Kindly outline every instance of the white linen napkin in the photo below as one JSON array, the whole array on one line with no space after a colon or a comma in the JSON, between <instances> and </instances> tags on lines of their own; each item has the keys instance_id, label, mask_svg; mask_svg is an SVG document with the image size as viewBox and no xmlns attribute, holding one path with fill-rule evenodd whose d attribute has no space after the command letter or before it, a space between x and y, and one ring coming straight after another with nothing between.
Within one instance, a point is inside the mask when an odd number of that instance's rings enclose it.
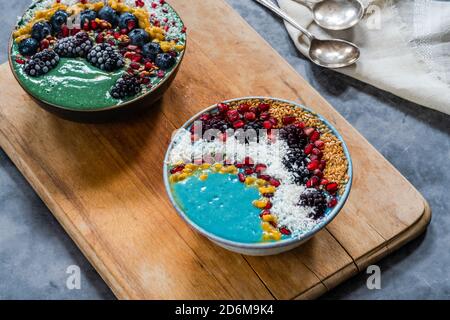
<instances>
[{"instance_id":1,"label":"white linen napkin","mask_svg":"<svg viewBox=\"0 0 450 320\"><path fill-rule=\"evenodd\" d=\"M361 0L367 9L364 19L356 26L351 29L343 31L326 31L315 24L309 10L297 2L302 0L278 0L279 6L300 23L319 37L326 38L336 37L354 42L361 48L361 57L356 65L336 70L337 71L421 105L446 113L450 115L450 18L450 2L431 0ZM307 46L305 40L300 37L301 33L286 23L287 29L296 46L303 54L307 54Z\"/></svg>"}]
</instances>

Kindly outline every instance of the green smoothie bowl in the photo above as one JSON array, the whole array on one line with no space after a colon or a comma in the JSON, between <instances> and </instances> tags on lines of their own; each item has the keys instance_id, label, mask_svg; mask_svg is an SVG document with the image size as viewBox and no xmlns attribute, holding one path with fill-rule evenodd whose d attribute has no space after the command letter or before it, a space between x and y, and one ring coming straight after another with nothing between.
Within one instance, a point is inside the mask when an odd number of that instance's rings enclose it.
<instances>
[{"instance_id":1,"label":"green smoothie bowl","mask_svg":"<svg viewBox=\"0 0 450 320\"><path fill-rule=\"evenodd\" d=\"M9 63L15 77L24 90L45 109L64 117L77 120L101 119L109 116L147 107L159 99L174 79L184 55L186 40L186 29L180 17L170 5L163 0L35 0L19 20L12 34L9 53Z\"/></svg>"}]
</instances>

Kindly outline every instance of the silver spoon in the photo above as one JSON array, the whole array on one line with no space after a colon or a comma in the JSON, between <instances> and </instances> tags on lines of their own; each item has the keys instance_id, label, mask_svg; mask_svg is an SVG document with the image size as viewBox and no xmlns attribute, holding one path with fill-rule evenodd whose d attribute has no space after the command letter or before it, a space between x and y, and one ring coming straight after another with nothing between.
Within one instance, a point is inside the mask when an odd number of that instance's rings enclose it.
<instances>
[{"instance_id":1,"label":"silver spoon","mask_svg":"<svg viewBox=\"0 0 450 320\"><path fill-rule=\"evenodd\" d=\"M364 16L364 5L358 0L324 0L312 3L308 1L300 0L295 0L296 2L309 8L313 15L315 21L320 27L331 30L344 30L352 27L358 23Z\"/></svg>"},{"instance_id":2,"label":"silver spoon","mask_svg":"<svg viewBox=\"0 0 450 320\"><path fill-rule=\"evenodd\" d=\"M320 66L328 68L339 68L348 66L353 64L360 58L360 49L354 44L344 40L338 39L322 40L318 39L306 29L300 25L272 2L268 0L254 0L257 2L266 7L282 18L294 27L299 30L309 39L310 43L308 57L311 61Z\"/></svg>"}]
</instances>

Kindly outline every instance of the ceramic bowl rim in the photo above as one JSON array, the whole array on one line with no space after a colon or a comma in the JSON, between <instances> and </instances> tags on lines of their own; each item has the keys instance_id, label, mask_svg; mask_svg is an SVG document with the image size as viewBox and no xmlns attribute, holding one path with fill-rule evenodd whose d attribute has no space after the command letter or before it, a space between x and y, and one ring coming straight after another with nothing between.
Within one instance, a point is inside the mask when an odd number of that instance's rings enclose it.
<instances>
[{"instance_id":1,"label":"ceramic bowl rim","mask_svg":"<svg viewBox=\"0 0 450 320\"><path fill-rule=\"evenodd\" d=\"M167 149L163 166L163 175L165 188L171 203L174 207L179 215L193 228L200 233L213 241L232 247L243 249L267 249L282 248L296 243L300 243L310 238L325 227L336 217L343 207L347 200L351 189L353 177L353 166L349 150L343 138L334 126L319 114L299 103L289 100L279 98L259 96L250 96L246 97L236 98L224 101L221 103L228 103L253 99L275 101L290 104L312 113L318 117L333 133L342 143L343 149L348 162L348 172L347 170L348 180L345 189L338 204L328 214L325 219L316 225L310 230L297 237L275 242L247 243L243 243L226 239L216 235L195 224L180 207L173 197L170 185L168 173L168 161L170 152L174 145L174 140L172 139ZM183 125L180 129L186 129L205 112L208 112L217 108L217 103L204 109L193 116L186 122Z\"/></svg>"},{"instance_id":2,"label":"ceramic bowl rim","mask_svg":"<svg viewBox=\"0 0 450 320\"><path fill-rule=\"evenodd\" d=\"M18 83L26 93L38 101L44 104L52 107L58 109L71 112L88 114L89 113L100 113L106 111L121 109L140 101L148 97L172 78L172 76L180 66L184 58L187 47L188 37L186 32L184 48L180 55L178 60L170 72L166 74L163 80L144 94L127 101L124 103L101 108L94 109L80 110L55 104L44 100L38 97L30 91L26 85L22 83L17 74L13 64L12 53L12 49L14 41L13 34L17 27L17 23L13 27L8 44L8 61L10 69ZM166 2L181 21L182 26L186 25L179 14L170 3ZM34 0L25 10L21 16L21 18L30 10L32 6L43 0L38 1Z\"/></svg>"}]
</instances>

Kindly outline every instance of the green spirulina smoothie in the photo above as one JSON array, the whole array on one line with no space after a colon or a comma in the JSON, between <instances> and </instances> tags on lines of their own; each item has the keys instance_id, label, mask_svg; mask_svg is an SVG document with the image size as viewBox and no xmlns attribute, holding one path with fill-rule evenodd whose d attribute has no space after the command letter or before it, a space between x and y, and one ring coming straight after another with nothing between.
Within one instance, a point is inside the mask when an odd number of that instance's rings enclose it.
<instances>
[{"instance_id":1,"label":"green spirulina smoothie","mask_svg":"<svg viewBox=\"0 0 450 320\"><path fill-rule=\"evenodd\" d=\"M23 70L23 64L17 63L15 59L16 55L20 57L17 43L13 42L11 49L12 65L19 81L25 89L35 97L47 103L71 110L80 111L87 111L98 110L113 107L148 93L151 89L145 88L138 95L124 100L114 99L110 94L110 90L125 71L123 68L113 72L105 72L93 66L84 58L61 58L57 66L47 74L37 77L30 77ZM186 40L185 34L181 31L184 26L180 18L169 4L164 4L165 12L157 11L156 14L158 18L166 17L170 20L176 22L176 27L171 28L170 34L170 38L178 38L178 44L184 45ZM179 53L174 66L166 71L163 77L154 76L150 78L152 88L169 77L173 70L177 65L182 57L183 53ZM30 6L24 17L31 12L43 8L38 6L40 3ZM27 23L23 17L18 23L19 27Z\"/></svg>"}]
</instances>

